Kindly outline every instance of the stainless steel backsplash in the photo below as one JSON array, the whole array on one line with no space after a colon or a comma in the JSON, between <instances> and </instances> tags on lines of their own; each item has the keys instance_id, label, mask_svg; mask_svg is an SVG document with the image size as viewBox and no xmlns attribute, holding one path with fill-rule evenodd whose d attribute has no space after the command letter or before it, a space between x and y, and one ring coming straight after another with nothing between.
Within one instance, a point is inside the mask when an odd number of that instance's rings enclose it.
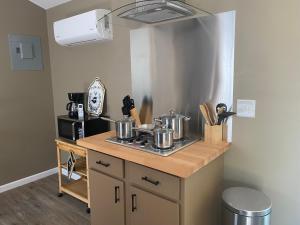
<instances>
[{"instance_id":1,"label":"stainless steel backsplash","mask_svg":"<svg viewBox=\"0 0 300 225\"><path fill-rule=\"evenodd\" d=\"M206 102L210 103L214 106L220 102L225 102L230 108L233 103L234 52L235 32L235 12L232 11L215 15L190 19L182 21L174 22L153 26L147 26L130 31L131 49L132 93L143 122L150 124L152 119L160 115L168 113L171 108L192 118L189 124L189 136L203 137L203 120L199 108L199 104ZM229 142L231 139L232 121L228 120L228 126Z\"/></svg>"}]
</instances>

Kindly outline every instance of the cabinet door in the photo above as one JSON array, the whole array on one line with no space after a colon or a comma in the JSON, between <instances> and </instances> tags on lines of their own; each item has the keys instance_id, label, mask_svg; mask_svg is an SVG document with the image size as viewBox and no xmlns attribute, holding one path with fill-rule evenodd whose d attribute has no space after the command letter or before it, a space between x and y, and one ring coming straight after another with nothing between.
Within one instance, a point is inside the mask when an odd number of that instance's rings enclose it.
<instances>
[{"instance_id":1,"label":"cabinet door","mask_svg":"<svg viewBox=\"0 0 300 225\"><path fill-rule=\"evenodd\" d=\"M91 225L125 225L125 216L124 193L124 186L123 182L100 173L92 170L90 170L90 188L91 210Z\"/></svg>"},{"instance_id":2,"label":"cabinet door","mask_svg":"<svg viewBox=\"0 0 300 225\"><path fill-rule=\"evenodd\" d=\"M179 225L179 206L178 204L149 193L133 187L130 187L127 195L128 201L127 208L127 212L129 215L129 225Z\"/></svg>"}]
</instances>

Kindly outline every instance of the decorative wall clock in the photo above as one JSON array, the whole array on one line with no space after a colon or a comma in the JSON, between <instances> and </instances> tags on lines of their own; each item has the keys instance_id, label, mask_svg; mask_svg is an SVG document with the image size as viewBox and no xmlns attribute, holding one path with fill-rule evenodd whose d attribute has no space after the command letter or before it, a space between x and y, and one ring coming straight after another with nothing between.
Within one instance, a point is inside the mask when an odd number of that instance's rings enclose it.
<instances>
[{"instance_id":1,"label":"decorative wall clock","mask_svg":"<svg viewBox=\"0 0 300 225\"><path fill-rule=\"evenodd\" d=\"M99 78L97 77L91 84L88 91L88 100L87 111L89 115L98 117L102 113L103 109L104 99L105 94L105 90L104 86L101 82Z\"/></svg>"}]
</instances>

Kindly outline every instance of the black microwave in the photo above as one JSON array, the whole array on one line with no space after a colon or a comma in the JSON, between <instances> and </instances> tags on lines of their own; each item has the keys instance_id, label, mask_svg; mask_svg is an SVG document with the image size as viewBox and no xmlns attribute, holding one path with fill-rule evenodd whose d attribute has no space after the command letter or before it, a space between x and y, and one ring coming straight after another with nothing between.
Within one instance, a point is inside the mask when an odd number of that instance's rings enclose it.
<instances>
[{"instance_id":1,"label":"black microwave","mask_svg":"<svg viewBox=\"0 0 300 225\"><path fill-rule=\"evenodd\" d=\"M94 135L101 133L106 132L109 130L109 126L108 122L96 117L88 117L83 120L74 119L70 118L67 114L62 116L58 116L57 118L58 132L58 136L61 138L67 139L73 141L75 141L81 138L82 138Z\"/></svg>"}]
</instances>

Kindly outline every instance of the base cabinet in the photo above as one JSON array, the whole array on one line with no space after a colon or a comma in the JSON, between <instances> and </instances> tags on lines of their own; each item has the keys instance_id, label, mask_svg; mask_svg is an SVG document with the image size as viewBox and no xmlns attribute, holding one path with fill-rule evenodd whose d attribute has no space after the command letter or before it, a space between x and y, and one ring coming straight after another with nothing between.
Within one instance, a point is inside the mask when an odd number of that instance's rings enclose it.
<instances>
[{"instance_id":1,"label":"base cabinet","mask_svg":"<svg viewBox=\"0 0 300 225\"><path fill-rule=\"evenodd\" d=\"M125 212L124 189L124 184L123 182L93 170L89 170L90 178L92 181L90 185L91 193L91 225L125 225Z\"/></svg>"},{"instance_id":2,"label":"base cabinet","mask_svg":"<svg viewBox=\"0 0 300 225\"><path fill-rule=\"evenodd\" d=\"M179 206L178 204L152 194L134 187L130 186L127 195L127 205L128 225L179 225Z\"/></svg>"},{"instance_id":3,"label":"base cabinet","mask_svg":"<svg viewBox=\"0 0 300 225\"><path fill-rule=\"evenodd\" d=\"M90 190L91 214L91 225L220 225L222 184L223 178L223 158L218 158L208 165L188 178L180 178L160 171L107 155L89 150L88 155Z\"/></svg>"}]
</instances>

